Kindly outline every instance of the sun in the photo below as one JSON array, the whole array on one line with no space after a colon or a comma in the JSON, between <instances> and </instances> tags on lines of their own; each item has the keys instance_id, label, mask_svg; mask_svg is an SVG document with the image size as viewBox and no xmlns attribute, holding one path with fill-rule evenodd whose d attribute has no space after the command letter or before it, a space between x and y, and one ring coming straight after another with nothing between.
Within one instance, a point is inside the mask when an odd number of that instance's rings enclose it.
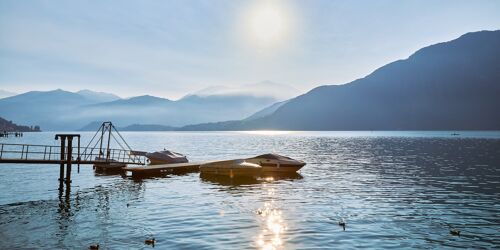
<instances>
[{"instance_id":1,"label":"sun","mask_svg":"<svg viewBox=\"0 0 500 250\"><path fill-rule=\"evenodd\" d=\"M262 48L273 48L285 41L289 33L290 25L290 16L286 7L281 2L273 0L260 0L262 1L255 2L249 9L245 16L246 22L246 27L247 39L252 42L252 44Z\"/></svg>"}]
</instances>

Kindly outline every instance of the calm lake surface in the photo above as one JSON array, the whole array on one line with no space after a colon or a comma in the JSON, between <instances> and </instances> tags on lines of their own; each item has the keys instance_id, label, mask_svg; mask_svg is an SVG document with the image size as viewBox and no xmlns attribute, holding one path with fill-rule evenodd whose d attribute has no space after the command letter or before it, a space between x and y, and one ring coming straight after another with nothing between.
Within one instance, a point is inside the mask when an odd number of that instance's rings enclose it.
<instances>
[{"instance_id":1,"label":"calm lake surface","mask_svg":"<svg viewBox=\"0 0 500 250\"><path fill-rule=\"evenodd\" d=\"M102 249L151 249L143 241L153 236L157 241L155 249L280 249L439 248L500 248L500 132L459 132L460 136L451 136L451 132L296 132L292 133L208 132L122 132L132 149L150 151L166 148L186 154L191 161L248 157L263 153L274 152L306 161L307 165L296 176L255 179L206 178L197 173L136 180L118 175L99 175L94 173L91 166L82 166L79 175L74 167L70 199L58 195L58 173L58 165L28 165L0 164L0 249L87 249L90 245L99 243ZM0 138L0 143L24 143L58 145L53 132L25 133L24 138ZM450 235L450 228L461 229L461 237ZM94 133L82 133L83 146ZM345 230L337 224L343 218L347 223Z\"/></svg>"}]
</instances>

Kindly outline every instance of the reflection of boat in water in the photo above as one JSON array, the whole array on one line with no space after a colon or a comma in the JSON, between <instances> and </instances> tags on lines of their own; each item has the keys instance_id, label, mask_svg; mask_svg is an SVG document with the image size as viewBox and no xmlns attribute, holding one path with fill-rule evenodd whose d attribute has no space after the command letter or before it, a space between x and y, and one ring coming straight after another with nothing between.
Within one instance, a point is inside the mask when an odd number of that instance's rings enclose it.
<instances>
[{"instance_id":1,"label":"reflection of boat in water","mask_svg":"<svg viewBox=\"0 0 500 250\"><path fill-rule=\"evenodd\" d=\"M261 172L262 168L261 166L253 163L247 162L242 159L237 159L235 160L229 160L212 162L200 165L199 169L201 173L220 175L226 175L231 177L238 176L259 176Z\"/></svg>"},{"instance_id":2,"label":"reflection of boat in water","mask_svg":"<svg viewBox=\"0 0 500 250\"><path fill-rule=\"evenodd\" d=\"M225 186L232 186L247 185L258 184L261 182L257 177L251 176L239 176L231 177L227 175L220 175L218 174L204 173L203 172L199 174L202 181L220 185Z\"/></svg>"},{"instance_id":3,"label":"reflection of boat in water","mask_svg":"<svg viewBox=\"0 0 500 250\"><path fill-rule=\"evenodd\" d=\"M305 178L300 174L296 172L264 172L266 173L262 173L260 177L263 180L268 181L287 180L297 180Z\"/></svg>"},{"instance_id":4,"label":"reflection of boat in water","mask_svg":"<svg viewBox=\"0 0 500 250\"><path fill-rule=\"evenodd\" d=\"M227 175L222 175L206 173L201 172L200 176L201 180L207 182L224 186L231 186L250 185L264 183L281 180L296 180L303 179L303 176L297 173L274 173L266 174L262 176L258 177L254 176L237 176L231 177Z\"/></svg>"},{"instance_id":5,"label":"reflection of boat in water","mask_svg":"<svg viewBox=\"0 0 500 250\"><path fill-rule=\"evenodd\" d=\"M186 156L179 153L167 150L162 150L164 151L158 151L150 153L146 153L145 155L149 160L151 165L164 164L185 163L189 162Z\"/></svg>"},{"instance_id":6,"label":"reflection of boat in water","mask_svg":"<svg viewBox=\"0 0 500 250\"><path fill-rule=\"evenodd\" d=\"M272 154L266 154L260 155L252 158L244 159L248 162L254 163L262 166L262 172L296 172L302 168L306 163L302 161L293 159L289 157L270 153Z\"/></svg>"}]
</instances>

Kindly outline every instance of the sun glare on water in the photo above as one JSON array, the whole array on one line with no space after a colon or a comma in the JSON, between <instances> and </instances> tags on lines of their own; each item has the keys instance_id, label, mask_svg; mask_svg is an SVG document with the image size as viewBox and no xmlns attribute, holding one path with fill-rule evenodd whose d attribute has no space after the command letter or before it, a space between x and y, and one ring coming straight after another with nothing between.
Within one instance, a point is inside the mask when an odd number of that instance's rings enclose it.
<instances>
[{"instance_id":1,"label":"sun glare on water","mask_svg":"<svg viewBox=\"0 0 500 250\"><path fill-rule=\"evenodd\" d=\"M291 21L289 9L285 6L284 2L276 0L261 0L252 4L247 11L245 18L247 37L254 45L260 48L270 48L275 47L285 41L290 32L290 21Z\"/></svg>"},{"instance_id":2,"label":"sun glare on water","mask_svg":"<svg viewBox=\"0 0 500 250\"><path fill-rule=\"evenodd\" d=\"M287 230L287 225L286 225L284 216L282 211L273 200L264 203L264 206L257 210L262 228L255 240L258 249L267 250L274 250L285 249L283 237ZM274 189L269 189L268 192L271 198L275 196Z\"/></svg>"},{"instance_id":3,"label":"sun glare on water","mask_svg":"<svg viewBox=\"0 0 500 250\"><path fill-rule=\"evenodd\" d=\"M241 132L246 134L261 135L284 135L293 133L293 131L285 131L267 130L257 130L253 131L241 131Z\"/></svg>"}]
</instances>

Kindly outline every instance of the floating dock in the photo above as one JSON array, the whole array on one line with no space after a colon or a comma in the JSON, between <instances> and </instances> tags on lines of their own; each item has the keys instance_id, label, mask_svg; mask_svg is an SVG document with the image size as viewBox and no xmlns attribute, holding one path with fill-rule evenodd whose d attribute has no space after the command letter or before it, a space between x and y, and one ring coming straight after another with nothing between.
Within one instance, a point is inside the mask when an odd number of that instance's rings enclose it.
<instances>
[{"instance_id":1,"label":"floating dock","mask_svg":"<svg viewBox=\"0 0 500 250\"><path fill-rule=\"evenodd\" d=\"M164 164L157 165L137 166L132 166L121 168L126 172L131 172L133 177L149 176L154 175L158 175L174 173L198 172L200 165L212 162L213 161L206 161L204 162L190 162L186 163Z\"/></svg>"}]
</instances>

